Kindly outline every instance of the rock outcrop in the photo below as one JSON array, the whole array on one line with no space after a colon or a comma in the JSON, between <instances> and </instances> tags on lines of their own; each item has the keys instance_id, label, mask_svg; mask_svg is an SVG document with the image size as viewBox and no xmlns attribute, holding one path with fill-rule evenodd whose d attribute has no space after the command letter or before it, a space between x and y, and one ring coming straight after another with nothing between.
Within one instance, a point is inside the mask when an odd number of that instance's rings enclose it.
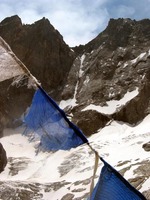
<instances>
[{"instance_id":1,"label":"rock outcrop","mask_svg":"<svg viewBox=\"0 0 150 200\"><path fill-rule=\"evenodd\" d=\"M143 144L143 146L142 146L145 151L150 151L150 142L146 142L148 143Z\"/></svg>"},{"instance_id":2,"label":"rock outcrop","mask_svg":"<svg viewBox=\"0 0 150 200\"><path fill-rule=\"evenodd\" d=\"M68 76L67 85L63 90L62 97L65 100L74 98L75 91L76 93L76 108L69 108L68 112L72 113L73 117L73 121L83 127L83 132L89 135L89 132L93 133L93 129L94 123L92 126L87 122L95 118L95 125L96 129L103 127L107 122L106 115L108 119L114 119L132 124L135 124L144 118L149 112L149 98L150 100L149 92L150 86L149 82L150 62L150 53L149 49L150 43L149 41L150 37L150 20L147 19L139 21L128 19L119 19L117 20L111 19L108 25L108 27L93 40L84 46L75 47L74 50L78 56L77 57L74 62ZM119 101L123 99L127 92L130 92L138 89L138 94L132 99L124 105L120 106L114 113L103 113L97 110L94 115L85 114L84 119L82 113L84 108L91 104L102 107L107 105L110 101ZM98 112L103 116L100 120ZM100 121L98 126L96 121ZM93 112L91 108L91 114Z\"/></svg>"},{"instance_id":3,"label":"rock outcrop","mask_svg":"<svg viewBox=\"0 0 150 200\"><path fill-rule=\"evenodd\" d=\"M7 157L5 149L4 149L2 144L0 142L0 174L3 170L4 172L4 169L7 163Z\"/></svg>"},{"instance_id":4,"label":"rock outcrop","mask_svg":"<svg viewBox=\"0 0 150 200\"><path fill-rule=\"evenodd\" d=\"M73 61L74 56L72 51L65 43L62 36L60 34L50 23L48 19L44 18L38 21L33 24L29 25L22 24L21 20L16 14L15 16L9 17L3 20L0 24L0 35L10 46L13 51L17 56L28 68L35 77L42 82L43 87L50 92L58 90L62 88L64 84ZM55 97L59 97L58 92L57 91Z\"/></svg>"},{"instance_id":5,"label":"rock outcrop","mask_svg":"<svg viewBox=\"0 0 150 200\"><path fill-rule=\"evenodd\" d=\"M13 51L17 56L28 68L35 77L41 82L44 89L51 94L51 96L59 100L61 91L64 86L67 76L72 64L74 57L73 51L68 47L63 40L63 38L57 30L52 26L48 20L44 18L38 21L31 25L22 24L21 20L16 14L15 16L9 17L3 20L0 24L0 35L10 46ZM32 88L31 90L27 89L26 84L25 85L26 80L23 80L17 87L11 85L14 79L9 79L2 81L0 79L0 103L1 101L0 109L1 115L3 119L0 119L1 126L0 131L2 130L4 126L12 126L14 121L22 115L30 104L33 96L34 91Z\"/></svg>"}]
</instances>

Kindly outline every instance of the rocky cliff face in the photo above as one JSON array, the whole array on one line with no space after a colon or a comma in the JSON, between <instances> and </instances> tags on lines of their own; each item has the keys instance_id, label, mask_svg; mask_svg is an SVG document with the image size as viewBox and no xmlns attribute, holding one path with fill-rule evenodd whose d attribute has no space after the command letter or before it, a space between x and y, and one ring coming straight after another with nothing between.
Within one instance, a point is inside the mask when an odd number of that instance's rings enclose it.
<instances>
[{"instance_id":1,"label":"rocky cliff face","mask_svg":"<svg viewBox=\"0 0 150 200\"><path fill-rule=\"evenodd\" d=\"M67 110L73 113L73 120L82 128L85 133L89 134L94 132L105 125L110 119L114 119L134 124L141 120L145 116L149 113L149 91L150 83L149 85L150 59L149 43L150 35L150 20L134 21L127 19L119 19L117 20L111 19L108 25L108 27L93 40L84 46L74 48L77 56L73 64L68 77L67 87L65 87L62 96L65 100L74 98L73 97L76 90L76 106ZM130 101L125 104L126 105L119 106L115 112L111 113L90 109L83 111L88 105L93 104L99 106L99 107L106 106L113 100L118 101L124 97L126 93L138 89L138 95ZM91 126L91 118L94 124L95 125Z\"/></svg>"},{"instance_id":2,"label":"rocky cliff face","mask_svg":"<svg viewBox=\"0 0 150 200\"><path fill-rule=\"evenodd\" d=\"M31 25L26 25L22 24L21 19L17 16L12 16L14 17L9 17L3 20L0 24L0 36L10 45L12 50L18 57L28 68L35 77L42 82L43 87L49 91L58 90L62 88L64 84L69 71L73 61L74 56L73 56L72 52L68 46L64 42L62 37L58 31L52 26L48 20L44 18L38 21ZM57 97L59 96L57 91Z\"/></svg>"}]
</instances>

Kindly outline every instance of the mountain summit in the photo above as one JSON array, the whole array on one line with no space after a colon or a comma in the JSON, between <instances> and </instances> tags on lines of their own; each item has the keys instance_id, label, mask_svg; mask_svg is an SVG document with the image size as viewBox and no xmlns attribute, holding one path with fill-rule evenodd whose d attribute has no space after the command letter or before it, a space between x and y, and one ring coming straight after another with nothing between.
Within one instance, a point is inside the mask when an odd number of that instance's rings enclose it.
<instances>
[{"instance_id":1,"label":"mountain summit","mask_svg":"<svg viewBox=\"0 0 150 200\"><path fill-rule=\"evenodd\" d=\"M74 58L71 49L65 43L61 35L50 23L48 19L44 18L38 21L33 24L29 25L22 24L21 20L17 15L10 17L3 20L0 24L0 35L10 46L13 51L18 57L28 68L31 72L33 74L40 80L45 88L51 90L60 88L63 86L71 66Z\"/></svg>"}]
</instances>

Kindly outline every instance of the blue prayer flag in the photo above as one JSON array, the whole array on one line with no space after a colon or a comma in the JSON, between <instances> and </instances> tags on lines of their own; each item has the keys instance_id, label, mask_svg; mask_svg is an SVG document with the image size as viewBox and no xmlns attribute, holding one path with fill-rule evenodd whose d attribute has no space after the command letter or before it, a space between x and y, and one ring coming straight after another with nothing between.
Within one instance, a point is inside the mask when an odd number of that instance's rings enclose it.
<instances>
[{"instance_id":1,"label":"blue prayer flag","mask_svg":"<svg viewBox=\"0 0 150 200\"><path fill-rule=\"evenodd\" d=\"M103 159L101 158L102 162L103 160L104 165L101 171L100 177L92 193L91 198L87 199L90 200L146 200L146 198L137 190L126 180L122 177L120 173L118 172Z\"/></svg>"},{"instance_id":2,"label":"blue prayer flag","mask_svg":"<svg viewBox=\"0 0 150 200\"><path fill-rule=\"evenodd\" d=\"M36 139L40 141L40 143L39 148L43 150L60 150L58 149L67 150L73 148L71 147L76 147L84 143L87 143L88 141L87 139L79 128L72 123L66 116L63 110L59 108L59 107L53 99L40 87L39 88L36 92L35 92L30 109L26 116L25 115L24 121L27 127L24 133L25 135L29 135L31 140L33 139L36 140Z\"/></svg>"}]
</instances>

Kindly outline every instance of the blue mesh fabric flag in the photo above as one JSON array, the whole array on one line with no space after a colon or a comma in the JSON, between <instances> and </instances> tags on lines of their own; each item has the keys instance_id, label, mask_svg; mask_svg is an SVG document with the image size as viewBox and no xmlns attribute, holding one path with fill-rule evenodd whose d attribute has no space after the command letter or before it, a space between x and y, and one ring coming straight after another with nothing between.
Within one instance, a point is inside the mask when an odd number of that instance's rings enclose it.
<instances>
[{"instance_id":1,"label":"blue mesh fabric flag","mask_svg":"<svg viewBox=\"0 0 150 200\"><path fill-rule=\"evenodd\" d=\"M94 189L90 199L87 200L146 200L146 198L138 191L132 186L111 166L105 161L101 158L102 162L103 160L104 165L101 171L101 174L97 184Z\"/></svg>"},{"instance_id":2,"label":"blue mesh fabric flag","mask_svg":"<svg viewBox=\"0 0 150 200\"><path fill-rule=\"evenodd\" d=\"M78 127L73 124L66 116L63 110L61 110L51 97L49 97L47 93L40 87L39 87L34 96L32 102L32 104L27 115L25 117L24 121L27 127L24 133L25 134L31 137L30 138L30 139L39 140L40 142L39 147L43 150L60 150L58 149L67 150L73 148L71 147L76 147L84 143L87 143L88 141L87 139Z\"/></svg>"}]
</instances>

